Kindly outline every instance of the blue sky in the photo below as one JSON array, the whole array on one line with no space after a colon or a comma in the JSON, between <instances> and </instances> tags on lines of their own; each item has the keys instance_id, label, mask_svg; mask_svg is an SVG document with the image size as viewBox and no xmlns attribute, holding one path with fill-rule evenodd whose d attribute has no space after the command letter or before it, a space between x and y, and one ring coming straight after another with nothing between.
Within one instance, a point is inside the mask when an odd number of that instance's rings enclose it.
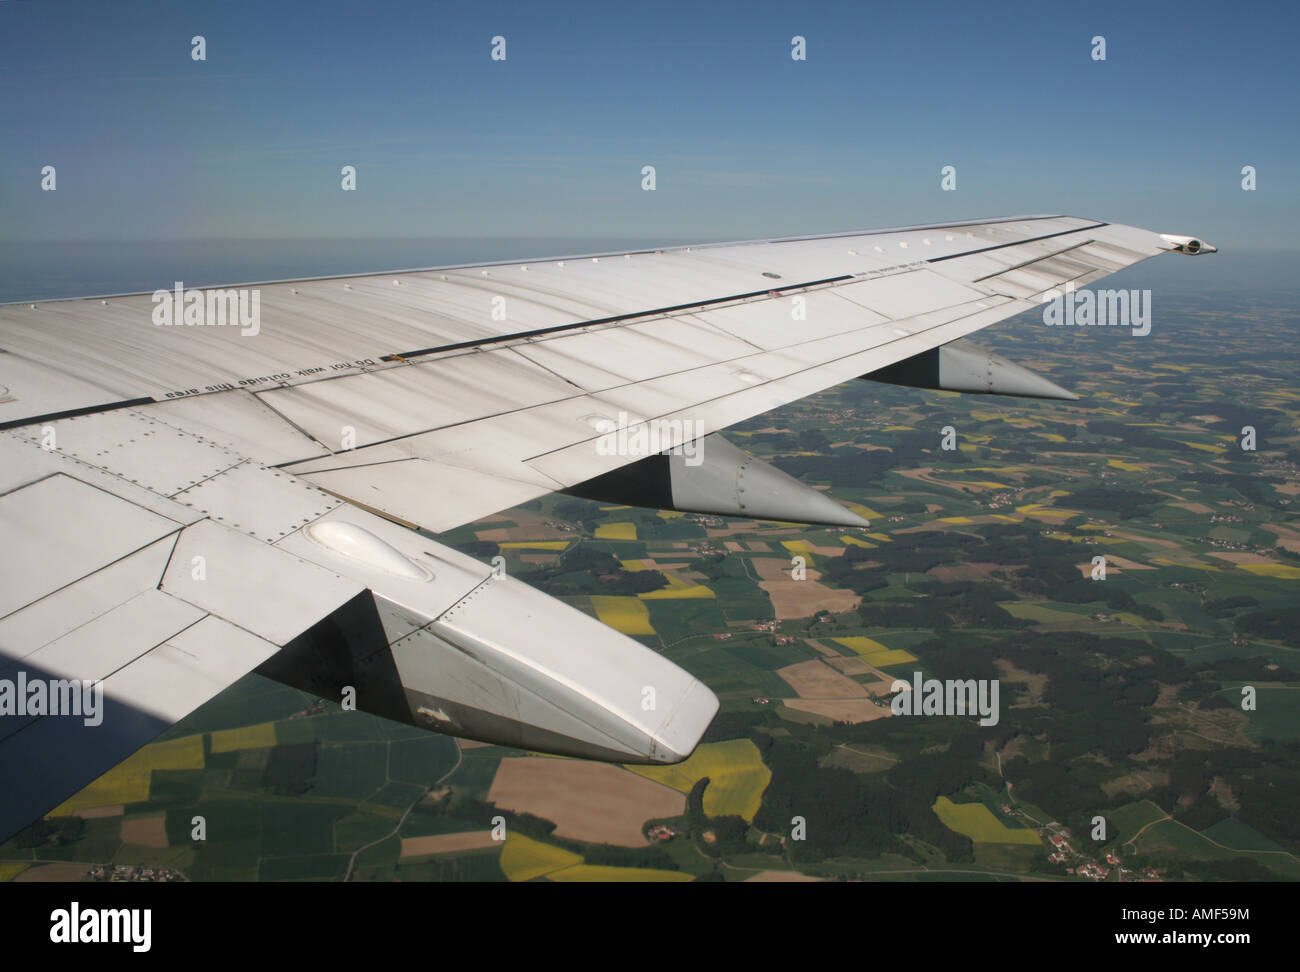
<instances>
[{"instance_id":1,"label":"blue sky","mask_svg":"<svg viewBox=\"0 0 1300 972\"><path fill-rule=\"evenodd\" d=\"M1300 17L1294 4L1065 3L636 3L228 2L0 0L0 241L443 238L705 241L831 231L1020 213L1064 212L1203 236L1226 248L1298 250L1300 133L1294 41ZM57 165L57 192L40 191L40 168ZM341 192L339 169L357 166L358 191ZM1259 189L1242 192L1240 169L1255 164ZM957 192L940 191L940 168L957 169ZM507 61L489 59L491 37L506 36ZM206 37L207 61L191 61L190 37ZM1090 59L1092 36L1106 37L1107 61ZM807 37L807 61L789 57L795 34ZM656 191L640 189L644 164L657 168Z\"/></svg>"}]
</instances>

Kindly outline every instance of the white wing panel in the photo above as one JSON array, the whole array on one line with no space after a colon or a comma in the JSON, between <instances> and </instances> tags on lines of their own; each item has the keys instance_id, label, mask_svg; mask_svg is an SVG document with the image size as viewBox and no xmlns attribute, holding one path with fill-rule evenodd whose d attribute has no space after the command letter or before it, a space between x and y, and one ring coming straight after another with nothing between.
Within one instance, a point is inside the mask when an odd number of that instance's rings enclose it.
<instances>
[{"instance_id":1,"label":"white wing panel","mask_svg":"<svg viewBox=\"0 0 1300 972\"><path fill-rule=\"evenodd\" d=\"M177 539L173 534L105 566L91 574L38 600L0 620L0 654L12 658L20 658L115 608L139 593L157 587Z\"/></svg>"},{"instance_id":2,"label":"white wing panel","mask_svg":"<svg viewBox=\"0 0 1300 972\"><path fill-rule=\"evenodd\" d=\"M206 614L202 610L151 588L139 593L124 603L24 658L23 665L60 678L87 680L104 679L130 663L150 649L199 621Z\"/></svg>"},{"instance_id":3,"label":"white wing panel","mask_svg":"<svg viewBox=\"0 0 1300 972\"><path fill-rule=\"evenodd\" d=\"M284 645L360 592L360 586L299 558L206 519L183 531L160 588L165 592L227 620L277 645ZM266 592L274 592L274 597L267 599Z\"/></svg>"},{"instance_id":4,"label":"white wing panel","mask_svg":"<svg viewBox=\"0 0 1300 972\"><path fill-rule=\"evenodd\" d=\"M35 443L26 436L33 430L29 429L21 432L15 431L0 432L0 495L60 472L64 461L58 454L39 447L39 432Z\"/></svg>"},{"instance_id":5,"label":"white wing panel","mask_svg":"<svg viewBox=\"0 0 1300 972\"><path fill-rule=\"evenodd\" d=\"M40 432L40 439L47 437L57 453L110 472L159 495L168 496L242 461L242 457L217 444L160 422L131 408L48 422ZM29 434L35 442L35 430L25 429L20 434Z\"/></svg>"},{"instance_id":6,"label":"white wing panel","mask_svg":"<svg viewBox=\"0 0 1300 972\"><path fill-rule=\"evenodd\" d=\"M843 300L832 290L816 290L766 298L735 305L695 312L692 317L760 350L772 350L877 323L883 322L885 318Z\"/></svg>"},{"instance_id":7,"label":"white wing panel","mask_svg":"<svg viewBox=\"0 0 1300 972\"><path fill-rule=\"evenodd\" d=\"M979 303L922 316L897 329L909 334L891 334L887 342L866 351L858 350L862 343L849 333L780 353L785 358L783 374L779 378L718 397L708 397L707 388L694 393L696 401L673 411L654 416L662 421L703 430L703 435L723 428L918 353L930 347L961 337L1006 316L1012 301L1003 301L999 307L986 308ZM625 457L602 455L593 436L534 457L528 463L548 477L572 486L630 461ZM806 356L808 362L791 367L788 357L795 355ZM761 360L754 363L760 370L765 363ZM941 340L933 331L943 331Z\"/></svg>"},{"instance_id":8,"label":"white wing panel","mask_svg":"<svg viewBox=\"0 0 1300 972\"><path fill-rule=\"evenodd\" d=\"M178 524L102 490L59 474L0 496L0 534L6 541L5 556L0 564L0 618L179 529Z\"/></svg>"},{"instance_id":9,"label":"white wing panel","mask_svg":"<svg viewBox=\"0 0 1300 972\"><path fill-rule=\"evenodd\" d=\"M13 681L21 678L29 684L57 679L90 682L105 679L172 635L197 622L205 613L153 590L144 592L40 649L20 659L6 659L0 666L0 677ZM23 731L43 716L28 714L7 714L0 722L0 741Z\"/></svg>"},{"instance_id":10,"label":"white wing panel","mask_svg":"<svg viewBox=\"0 0 1300 972\"><path fill-rule=\"evenodd\" d=\"M361 507L413 526L419 526L437 532L559 489L561 484L548 480L521 463L516 463L521 473L527 474L533 482L523 482L461 466L413 458L374 465L362 465L319 472L299 472L302 478Z\"/></svg>"},{"instance_id":11,"label":"white wing panel","mask_svg":"<svg viewBox=\"0 0 1300 972\"><path fill-rule=\"evenodd\" d=\"M279 647L217 617L208 616L178 632L105 681L104 692L113 701L172 724L200 706L276 653Z\"/></svg>"},{"instance_id":12,"label":"white wing panel","mask_svg":"<svg viewBox=\"0 0 1300 972\"><path fill-rule=\"evenodd\" d=\"M514 346L515 352L565 379L582 390L595 391L753 354L759 349L756 345L687 316L682 316L643 323L604 327L565 334Z\"/></svg>"},{"instance_id":13,"label":"white wing panel","mask_svg":"<svg viewBox=\"0 0 1300 972\"><path fill-rule=\"evenodd\" d=\"M286 473L245 462L238 466L211 477L176 495L175 500L198 511L232 530L272 543L339 506L341 501Z\"/></svg>"},{"instance_id":14,"label":"white wing panel","mask_svg":"<svg viewBox=\"0 0 1300 972\"><path fill-rule=\"evenodd\" d=\"M506 349L495 352L475 352L459 354L424 363L367 374L344 377L260 393L260 398L314 437L340 451L346 429L352 429L357 447L438 427L533 406L571 396L576 390L572 385Z\"/></svg>"},{"instance_id":15,"label":"white wing panel","mask_svg":"<svg viewBox=\"0 0 1300 972\"><path fill-rule=\"evenodd\" d=\"M0 425L66 410L130 400L220 393L222 388L271 387L372 368L407 352L533 330L677 309L849 277L1040 237L1049 237L1098 224L1070 217L1028 218L783 241L759 241L607 256L226 287L258 294L258 327L155 325L151 294L0 306L0 343L12 356L0 362L0 375L13 372L8 401L0 401ZM505 320L493 320L491 298L505 297ZM1105 238L1120 244L1142 238L1116 231Z\"/></svg>"},{"instance_id":16,"label":"white wing panel","mask_svg":"<svg viewBox=\"0 0 1300 972\"><path fill-rule=\"evenodd\" d=\"M41 417L66 411L93 407L128 397L119 392L120 385L101 382L93 371L88 369L85 374L71 374L57 357L44 364L29 360L9 349L3 324L16 321L20 313L16 308L0 305L0 348L9 352L0 354L0 427L23 418L33 422Z\"/></svg>"},{"instance_id":17,"label":"white wing panel","mask_svg":"<svg viewBox=\"0 0 1300 972\"><path fill-rule=\"evenodd\" d=\"M264 465L277 465L325 453L326 449L246 389L218 394L178 399L141 407L137 413L186 431Z\"/></svg>"},{"instance_id":18,"label":"white wing panel","mask_svg":"<svg viewBox=\"0 0 1300 972\"><path fill-rule=\"evenodd\" d=\"M963 304L983 296L982 292L943 277L928 268L920 268L906 272L879 276L863 282L846 285L835 291L845 299L873 311L883 320L897 320L933 310Z\"/></svg>"}]
</instances>

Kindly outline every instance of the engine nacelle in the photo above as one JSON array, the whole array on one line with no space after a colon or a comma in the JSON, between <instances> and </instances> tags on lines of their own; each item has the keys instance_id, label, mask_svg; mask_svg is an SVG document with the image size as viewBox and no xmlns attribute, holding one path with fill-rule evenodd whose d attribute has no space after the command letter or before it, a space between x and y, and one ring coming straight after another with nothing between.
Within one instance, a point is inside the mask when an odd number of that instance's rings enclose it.
<instances>
[{"instance_id":1,"label":"engine nacelle","mask_svg":"<svg viewBox=\"0 0 1300 972\"><path fill-rule=\"evenodd\" d=\"M1209 244L1199 238L1167 234L1160 234L1161 238L1168 244L1167 248L1174 251L1191 255L1217 252L1217 247Z\"/></svg>"},{"instance_id":2,"label":"engine nacelle","mask_svg":"<svg viewBox=\"0 0 1300 972\"><path fill-rule=\"evenodd\" d=\"M828 495L805 484L713 433L699 440L694 460L680 454L666 453L650 456L564 490L566 494L606 502L659 509L790 522L866 528L869 522L843 506Z\"/></svg>"},{"instance_id":3,"label":"engine nacelle","mask_svg":"<svg viewBox=\"0 0 1300 972\"><path fill-rule=\"evenodd\" d=\"M913 387L971 393L1028 397L1075 401L1077 396L1037 373L993 354L964 339L960 339L859 377L863 379Z\"/></svg>"}]
</instances>

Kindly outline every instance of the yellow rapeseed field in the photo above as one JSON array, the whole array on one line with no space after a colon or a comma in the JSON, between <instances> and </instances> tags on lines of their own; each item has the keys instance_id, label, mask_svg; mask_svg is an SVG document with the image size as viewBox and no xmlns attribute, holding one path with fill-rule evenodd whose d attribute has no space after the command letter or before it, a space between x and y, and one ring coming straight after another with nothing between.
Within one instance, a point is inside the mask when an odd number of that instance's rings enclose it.
<instances>
[{"instance_id":1,"label":"yellow rapeseed field","mask_svg":"<svg viewBox=\"0 0 1300 972\"><path fill-rule=\"evenodd\" d=\"M142 802L148 799L152 771L156 769L202 769L204 765L202 735L196 734L149 745L138 751L120 764L51 811L48 816L69 815L80 810L104 806Z\"/></svg>"},{"instance_id":2,"label":"yellow rapeseed field","mask_svg":"<svg viewBox=\"0 0 1300 972\"><path fill-rule=\"evenodd\" d=\"M946 797L940 796L932 808L941 820L949 829L967 836L976 842L1039 845L1042 841L1033 830L1026 828L1011 828L1003 824L983 803L955 804Z\"/></svg>"},{"instance_id":3,"label":"yellow rapeseed field","mask_svg":"<svg viewBox=\"0 0 1300 972\"><path fill-rule=\"evenodd\" d=\"M623 540L631 541L637 539L637 533L636 524L631 522L617 522L599 525L596 530L594 535L596 539Z\"/></svg>"},{"instance_id":4,"label":"yellow rapeseed field","mask_svg":"<svg viewBox=\"0 0 1300 972\"><path fill-rule=\"evenodd\" d=\"M266 748L276 745L275 724L270 722L232 729L211 732L211 752L218 753L248 749Z\"/></svg>"},{"instance_id":5,"label":"yellow rapeseed field","mask_svg":"<svg viewBox=\"0 0 1300 972\"><path fill-rule=\"evenodd\" d=\"M1254 574L1283 579L1300 579L1300 567L1275 563L1266 564L1238 564L1238 568Z\"/></svg>"},{"instance_id":6,"label":"yellow rapeseed field","mask_svg":"<svg viewBox=\"0 0 1300 972\"><path fill-rule=\"evenodd\" d=\"M750 739L703 744L684 762L670 766L628 765L628 770L687 794L701 778L708 776L711 782L704 792L704 810L708 816L738 815L751 822L759 808L762 795L771 779L771 772L762 761L761 755Z\"/></svg>"},{"instance_id":7,"label":"yellow rapeseed field","mask_svg":"<svg viewBox=\"0 0 1300 972\"><path fill-rule=\"evenodd\" d=\"M650 622L648 609L637 596L591 595L590 599L600 621L623 633L631 635L655 635L656 631Z\"/></svg>"},{"instance_id":8,"label":"yellow rapeseed field","mask_svg":"<svg viewBox=\"0 0 1300 972\"><path fill-rule=\"evenodd\" d=\"M583 858L579 855L558 847L541 842L514 832L509 832L503 848L499 863L502 870L511 882L527 881L583 862Z\"/></svg>"},{"instance_id":9,"label":"yellow rapeseed field","mask_svg":"<svg viewBox=\"0 0 1300 972\"><path fill-rule=\"evenodd\" d=\"M848 536L840 536L840 540L847 545L853 545L865 548L876 548L878 545L862 539L858 537Z\"/></svg>"},{"instance_id":10,"label":"yellow rapeseed field","mask_svg":"<svg viewBox=\"0 0 1300 972\"><path fill-rule=\"evenodd\" d=\"M673 585L668 588L644 593L637 595L641 600L713 598L717 596L712 589L703 585Z\"/></svg>"},{"instance_id":11,"label":"yellow rapeseed field","mask_svg":"<svg viewBox=\"0 0 1300 972\"><path fill-rule=\"evenodd\" d=\"M844 637L833 639L838 643L852 650L869 664L878 667L909 663L917 660L915 656L903 649L891 649L877 641L866 637Z\"/></svg>"}]
</instances>

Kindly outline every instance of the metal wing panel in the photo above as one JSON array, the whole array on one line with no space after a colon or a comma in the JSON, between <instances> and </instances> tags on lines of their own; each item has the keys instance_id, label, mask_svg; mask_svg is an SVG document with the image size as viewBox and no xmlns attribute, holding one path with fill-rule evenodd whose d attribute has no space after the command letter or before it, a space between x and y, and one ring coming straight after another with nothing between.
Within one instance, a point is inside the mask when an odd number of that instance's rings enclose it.
<instances>
[{"instance_id":1,"label":"metal wing panel","mask_svg":"<svg viewBox=\"0 0 1300 972\"><path fill-rule=\"evenodd\" d=\"M469 291L482 295L508 281L512 301L582 295L603 281L642 300L670 301L694 293L701 303L624 321L572 326L467 353L420 354L369 373L298 382L260 392L258 397L291 425L334 448L334 454L285 465L323 489L403 521L439 531L563 485L572 485L638 457L600 456L593 444L604 426L656 419L690 421L693 432L717 429L940 345L1025 309L1054 286L1084 281L1163 250L1155 233L1072 218L1015 220L779 243L753 243L626 256L448 271L447 290L434 316L469 313ZM444 283L441 274L423 274L406 289L380 277L367 278L363 293L378 304L386 286L402 293L404 314ZM802 289L726 293L743 279L782 289L793 278L851 270L849 278ZM326 287L345 305L357 295L332 279L313 283L314 301ZM564 312L526 319L529 325L563 320L574 306L561 304ZM341 433L354 429L358 449L342 449ZM587 307L614 308L598 293ZM757 267L778 266L766 280ZM796 296L804 313L793 313Z\"/></svg>"},{"instance_id":2,"label":"metal wing panel","mask_svg":"<svg viewBox=\"0 0 1300 972\"><path fill-rule=\"evenodd\" d=\"M132 553L179 529L177 523L60 473L0 496L0 535L6 540L6 555L0 563L0 617L4 617L77 580Z\"/></svg>"},{"instance_id":3,"label":"metal wing panel","mask_svg":"<svg viewBox=\"0 0 1300 972\"><path fill-rule=\"evenodd\" d=\"M53 679L93 682L102 680L128 665L158 644L204 617L204 612L150 588L140 592L112 609L44 646L21 657L6 657L0 664L0 678L16 685ZM10 737L43 716L18 712L7 713L0 721L0 739ZM15 687L15 707L26 707L18 701Z\"/></svg>"},{"instance_id":4,"label":"metal wing panel","mask_svg":"<svg viewBox=\"0 0 1300 972\"><path fill-rule=\"evenodd\" d=\"M593 392L744 356L759 350L754 343L725 333L716 327L687 315L567 334L514 346L513 351L573 384L579 390Z\"/></svg>"},{"instance_id":5,"label":"metal wing panel","mask_svg":"<svg viewBox=\"0 0 1300 972\"><path fill-rule=\"evenodd\" d=\"M158 495L169 496L244 461L243 457L215 443L202 439L187 431L155 421L151 415L131 409L121 409L93 415L62 419L45 425L52 433L41 439L60 455L109 472Z\"/></svg>"},{"instance_id":6,"label":"metal wing panel","mask_svg":"<svg viewBox=\"0 0 1300 972\"><path fill-rule=\"evenodd\" d=\"M0 345L13 355L0 363L12 401L0 402L0 424L78 408L149 397L163 398L218 392L223 388L274 386L375 368L388 356L449 344L478 341L542 327L570 327L587 321L651 313L844 276L855 276L976 248L1057 235L1092 223L1070 217L1029 218L787 241L760 241L598 257L252 285L260 295L260 324L256 335L245 336L237 326L155 326L151 294L0 305ZM506 319L493 319L491 296L506 296Z\"/></svg>"},{"instance_id":7,"label":"metal wing panel","mask_svg":"<svg viewBox=\"0 0 1300 972\"><path fill-rule=\"evenodd\" d=\"M119 560L0 619L0 657L21 658L110 611L141 592L156 587L174 547L176 537L174 533Z\"/></svg>"},{"instance_id":8,"label":"metal wing panel","mask_svg":"<svg viewBox=\"0 0 1300 972\"><path fill-rule=\"evenodd\" d=\"M528 482L470 468L414 458L375 465L361 465L312 473L298 473L306 480L365 509L374 511L405 524L439 532L544 495L562 487L561 483L546 480L538 473L520 464L521 471L528 473L535 482Z\"/></svg>"},{"instance_id":9,"label":"metal wing panel","mask_svg":"<svg viewBox=\"0 0 1300 972\"><path fill-rule=\"evenodd\" d=\"M207 519L184 530L160 586L162 591L227 620L275 645L284 645L361 592L361 586L277 548ZM202 565L202 571L195 571L195 557ZM248 500L256 502L255 493Z\"/></svg>"},{"instance_id":10,"label":"metal wing panel","mask_svg":"<svg viewBox=\"0 0 1300 972\"><path fill-rule=\"evenodd\" d=\"M754 300L740 304L697 311L691 317L759 350L773 350L882 322L888 318L842 299L838 290L824 289Z\"/></svg>"},{"instance_id":11,"label":"metal wing panel","mask_svg":"<svg viewBox=\"0 0 1300 972\"><path fill-rule=\"evenodd\" d=\"M968 281L991 292L1038 302L1046 294L1069 283L1077 285L1091 281L1165 251L1167 247L1157 234L1131 227L1109 224L1093 224L1071 233L1012 246L1001 245L994 249L945 259L932 265L936 272L954 279Z\"/></svg>"},{"instance_id":12,"label":"metal wing panel","mask_svg":"<svg viewBox=\"0 0 1300 972\"><path fill-rule=\"evenodd\" d=\"M325 447L266 404L250 391L241 389L218 394L187 398L139 407L135 412L217 444L232 452L267 466L277 465L328 452Z\"/></svg>"},{"instance_id":13,"label":"metal wing panel","mask_svg":"<svg viewBox=\"0 0 1300 972\"><path fill-rule=\"evenodd\" d=\"M638 455L603 454L596 446L604 423L635 425L653 418L677 423L674 428L704 435L966 334L1029 306L998 297L985 298L904 321L886 322L791 347L705 367L415 435L390 443L289 467L291 471L329 491L406 522L438 532L564 486L573 485L634 460ZM584 338L599 339L600 332L552 340L550 344L566 341L580 348ZM430 464L393 460L401 455L429 459ZM659 439L665 449L677 440Z\"/></svg>"},{"instance_id":14,"label":"metal wing panel","mask_svg":"<svg viewBox=\"0 0 1300 972\"><path fill-rule=\"evenodd\" d=\"M570 397L576 390L573 385L506 349L493 352L456 354L433 362L261 392L259 398L315 438L339 449L346 428L352 430L354 444L360 447L446 425L522 409Z\"/></svg>"},{"instance_id":15,"label":"metal wing panel","mask_svg":"<svg viewBox=\"0 0 1300 972\"><path fill-rule=\"evenodd\" d=\"M875 342L865 352L856 334L840 335L784 352L781 376L719 397L710 397L707 386L695 393L696 401L653 417L667 424L700 423L689 426L704 435L789 403L975 331L1020 310L1028 309L1026 304L1005 300L995 307L980 306L995 303L994 298L910 320L910 329L901 326L884 341ZM571 486L634 460L636 456L603 455L597 448L594 436L531 458L529 464L553 479ZM775 362L761 359L751 362L756 369ZM805 361L789 360L796 355L804 357Z\"/></svg>"},{"instance_id":16,"label":"metal wing panel","mask_svg":"<svg viewBox=\"0 0 1300 972\"><path fill-rule=\"evenodd\" d=\"M140 592L109 611L24 657L21 662L24 667L39 669L56 677L89 681L102 680L134 661L146 651L202 619L206 612L152 588Z\"/></svg>"},{"instance_id":17,"label":"metal wing panel","mask_svg":"<svg viewBox=\"0 0 1300 972\"><path fill-rule=\"evenodd\" d=\"M171 725L209 700L275 654L281 646L258 637L218 617L207 615L197 622L184 628L106 679L104 689L106 697Z\"/></svg>"},{"instance_id":18,"label":"metal wing panel","mask_svg":"<svg viewBox=\"0 0 1300 972\"><path fill-rule=\"evenodd\" d=\"M62 412L93 408L108 402L117 402L129 397L118 389L123 386L101 381L99 375L88 377L71 374L57 358L46 364L31 361L9 349L10 341L3 328L2 319L7 308L0 304L0 353L0 369L0 429Z\"/></svg>"}]
</instances>

